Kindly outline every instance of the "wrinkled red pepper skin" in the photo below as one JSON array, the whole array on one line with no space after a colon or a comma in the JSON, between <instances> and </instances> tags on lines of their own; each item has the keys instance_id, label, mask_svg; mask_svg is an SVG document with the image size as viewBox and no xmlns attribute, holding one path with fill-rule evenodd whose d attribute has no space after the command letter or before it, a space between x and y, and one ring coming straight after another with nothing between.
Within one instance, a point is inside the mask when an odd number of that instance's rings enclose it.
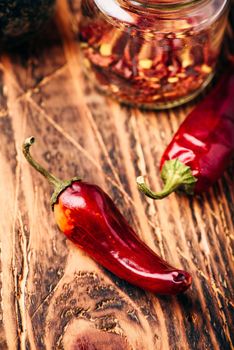
<instances>
[{"instance_id":1,"label":"wrinkled red pepper skin","mask_svg":"<svg viewBox=\"0 0 234 350\"><path fill-rule=\"evenodd\" d=\"M119 277L139 287L149 291L161 294L177 294L185 291L191 284L191 276L187 272L176 269L163 260L141 241L114 204L110 197L98 186L79 181L75 181L59 195L57 202L54 206L54 211L56 220L59 227L69 239L86 252L96 261Z\"/></svg>"},{"instance_id":2,"label":"wrinkled red pepper skin","mask_svg":"<svg viewBox=\"0 0 234 350\"><path fill-rule=\"evenodd\" d=\"M220 178L227 167L234 153L234 66L232 66L224 75L212 92L192 111L182 124L167 148L162 158L160 166L161 170L166 160L178 159L183 163L191 168L193 176L197 179L194 189L195 194L206 191L208 187L212 185Z\"/></svg>"}]
</instances>

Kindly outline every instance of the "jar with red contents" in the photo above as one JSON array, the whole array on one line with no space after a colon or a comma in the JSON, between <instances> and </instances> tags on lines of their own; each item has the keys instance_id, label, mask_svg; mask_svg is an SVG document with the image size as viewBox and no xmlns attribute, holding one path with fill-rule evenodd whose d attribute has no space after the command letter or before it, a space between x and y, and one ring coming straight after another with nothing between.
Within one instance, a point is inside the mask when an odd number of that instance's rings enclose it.
<instances>
[{"instance_id":1,"label":"jar with red contents","mask_svg":"<svg viewBox=\"0 0 234 350\"><path fill-rule=\"evenodd\" d=\"M81 45L84 60L83 65L88 76L92 78L99 89L111 95L122 102L140 107L159 109L173 107L189 101L200 93L207 85L213 77L226 25L228 9L228 0L108 0L82 0L82 16L80 28Z\"/></svg>"}]
</instances>

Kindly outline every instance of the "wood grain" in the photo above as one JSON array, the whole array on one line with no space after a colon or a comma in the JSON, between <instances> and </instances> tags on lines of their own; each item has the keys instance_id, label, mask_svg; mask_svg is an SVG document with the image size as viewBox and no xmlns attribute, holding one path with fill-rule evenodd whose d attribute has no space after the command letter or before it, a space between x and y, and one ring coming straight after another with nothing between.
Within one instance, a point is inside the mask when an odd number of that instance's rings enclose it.
<instances>
[{"instance_id":1,"label":"wood grain","mask_svg":"<svg viewBox=\"0 0 234 350\"><path fill-rule=\"evenodd\" d=\"M162 186L157 169L162 152L182 121L197 101L183 107L163 112L145 112L124 107L107 97L99 95L82 73L77 34L79 14L79 1L58 0L55 18L45 35L20 50L1 54L0 75L0 192L1 201L0 220L1 253L0 349L142 350L233 349L234 337L234 300L233 296L234 266L234 204L233 165L229 168L221 180L206 194L192 198L176 194L162 201L155 202L142 196L137 189L134 179L140 174L147 174L150 185L158 191ZM33 135L38 139L33 151L34 156L59 177L68 178L78 175L103 187L110 195L145 242L174 265L189 270L194 280L192 288L186 295L175 297L159 297L136 288L117 278L96 263L66 240L56 227L49 205L50 186L22 158L21 143L28 135Z\"/></svg>"}]
</instances>

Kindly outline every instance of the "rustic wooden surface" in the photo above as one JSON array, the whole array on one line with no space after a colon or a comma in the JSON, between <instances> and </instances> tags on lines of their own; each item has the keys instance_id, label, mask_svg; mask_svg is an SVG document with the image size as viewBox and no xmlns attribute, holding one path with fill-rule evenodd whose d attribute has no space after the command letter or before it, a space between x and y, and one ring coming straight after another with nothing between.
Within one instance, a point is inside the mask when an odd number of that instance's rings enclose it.
<instances>
[{"instance_id":1,"label":"rustic wooden surface","mask_svg":"<svg viewBox=\"0 0 234 350\"><path fill-rule=\"evenodd\" d=\"M175 195L158 203L144 197L138 192L135 182L136 175L148 173L151 186L158 190L161 186L157 168L164 148L194 103L172 111L160 112L143 112L123 107L110 99L98 94L82 76L78 42L74 38L77 28L79 1L60 0L57 7L56 19L44 37L18 51L1 54L0 73L0 187L1 208L0 212L1 256L0 349L133 350L202 349L232 349L234 340L234 309L233 290L234 270L233 241L234 203L233 168L229 168L221 180L206 194L193 198ZM158 297L133 287L104 270L72 244L66 240L56 227L49 203L50 188L46 181L27 164L21 153L21 145L25 137L33 135L37 138L37 145L33 149L34 156L61 178L68 178L78 175L103 187L111 196L145 242L174 265L191 271L194 279L192 288L186 295L175 297Z\"/></svg>"}]
</instances>

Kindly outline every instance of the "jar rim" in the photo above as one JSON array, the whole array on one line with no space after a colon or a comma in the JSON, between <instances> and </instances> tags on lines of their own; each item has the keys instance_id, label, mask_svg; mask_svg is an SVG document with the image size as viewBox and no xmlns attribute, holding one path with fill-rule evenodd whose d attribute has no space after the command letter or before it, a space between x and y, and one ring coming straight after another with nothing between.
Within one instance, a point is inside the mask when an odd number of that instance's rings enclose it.
<instances>
[{"instance_id":1,"label":"jar rim","mask_svg":"<svg viewBox=\"0 0 234 350\"><path fill-rule=\"evenodd\" d=\"M208 0L120 0L120 2L124 5L129 7L130 6L134 8L138 8L140 10L162 10L166 9L171 10L175 10L192 6L197 5L198 5L203 2L205 2Z\"/></svg>"},{"instance_id":2,"label":"jar rim","mask_svg":"<svg viewBox=\"0 0 234 350\"><path fill-rule=\"evenodd\" d=\"M159 31L161 30L155 28L155 24L158 28L160 19L169 24L173 20L180 20L184 22L184 25L180 25L180 30L188 30L188 28L192 26L193 28L197 27L195 23L191 24L191 10L196 14L198 8L209 5L213 0L92 0L108 21L114 24L114 26L126 26L128 27L135 23L137 17L142 19L150 26L151 30ZM207 25L211 25L227 8L230 0L221 0L220 8L211 15L206 17L202 22L197 21L197 26L199 26L199 30ZM137 30L141 30L140 26L138 26ZM189 27L187 22L186 17L189 21ZM143 6L142 3L147 4L147 6ZM178 5L174 5L176 1ZM160 2L160 6L156 5ZM183 17L181 12L181 11L183 11ZM152 6L153 2L155 6Z\"/></svg>"}]
</instances>

